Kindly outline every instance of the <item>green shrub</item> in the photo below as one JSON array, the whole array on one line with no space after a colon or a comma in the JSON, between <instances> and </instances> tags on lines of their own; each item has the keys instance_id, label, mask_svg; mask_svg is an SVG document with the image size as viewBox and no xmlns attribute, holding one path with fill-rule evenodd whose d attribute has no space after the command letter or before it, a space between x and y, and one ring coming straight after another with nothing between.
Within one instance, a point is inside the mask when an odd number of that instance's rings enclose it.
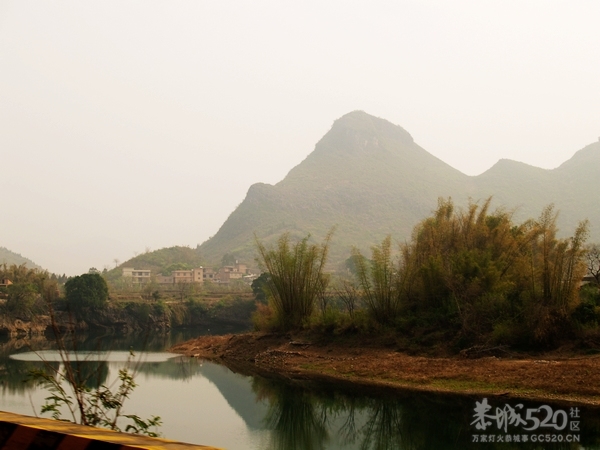
<instances>
[{"instance_id":1,"label":"green shrub","mask_svg":"<svg viewBox=\"0 0 600 450\"><path fill-rule=\"evenodd\" d=\"M153 311L153 307L147 303L138 303L130 302L125 305L125 311L138 322L142 324L147 323L151 320L151 315Z\"/></svg>"},{"instance_id":2,"label":"green shrub","mask_svg":"<svg viewBox=\"0 0 600 450\"><path fill-rule=\"evenodd\" d=\"M573 311L571 315L571 319L576 322L576 324L583 326L587 326L598 327L598 319L597 308L595 304L587 302L583 302L578 305Z\"/></svg>"},{"instance_id":3,"label":"green shrub","mask_svg":"<svg viewBox=\"0 0 600 450\"><path fill-rule=\"evenodd\" d=\"M205 304L195 299L190 299L186 301L186 305L191 319L203 317L207 314L208 310Z\"/></svg>"},{"instance_id":4,"label":"green shrub","mask_svg":"<svg viewBox=\"0 0 600 450\"><path fill-rule=\"evenodd\" d=\"M271 332L281 328L281 324L276 316L270 306L265 304L261 302L256 302L256 310L252 314L252 321L255 331Z\"/></svg>"},{"instance_id":5,"label":"green shrub","mask_svg":"<svg viewBox=\"0 0 600 450\"><path fill-rule=\"evenodd\" d=\"M153 313L158 316L162 316L169 313L169 308L167 304L160 300L153 305Z\"/></svg>"},{"instance_id":6,"label":"green shrub","mask_svg":"<svg viewBox=\"0 0 600 450\"><path fill-rule=\"evenodd\" d=\"M335 331L340 331L343 327L344 323L346 323L345 316L339 309L333 308L326 308L322 314L315 315L311 318L310 325L311 329L321 332L327 333L331 333Z\"/></svg>"},{"instance_id":7,"label":"green shrub","mask_svg":"<svg viewBox=\"0 0 600 450\"><path fill-rule=\"evenodd\" d=\"M579 293L580 302L584 303L588 303L592 304L596 306L600 306L600 287L594 284L586 284L581 287Z\"/></svg>"},{"instance_id":8,"label":"green shrub","mask_svg":"<svg viewBox=\"0 0 600 450\"><path fill-rule=\"evenodd\" d=\"M515 341L515 327L513 323L509 321L503 321L494 324L491 339L494 344L501 345L512 345Z\"/></svg>"}]
</instances>

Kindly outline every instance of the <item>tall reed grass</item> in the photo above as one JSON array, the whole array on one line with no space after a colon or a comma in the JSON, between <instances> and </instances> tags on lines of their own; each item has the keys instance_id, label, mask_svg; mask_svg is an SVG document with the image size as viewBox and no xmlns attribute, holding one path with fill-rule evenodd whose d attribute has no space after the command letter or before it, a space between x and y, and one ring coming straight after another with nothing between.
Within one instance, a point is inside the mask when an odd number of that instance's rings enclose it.
<instances>
[{"instance_id":1,"label":"tall reed grass","mask_svg":"<svg viewBox=\"0 0 600 450\"><path fill-rule=\"evenodd\" d=\"M275 314L276 326L283 330L301 328L311 316L318 298L323 294L330 278L323 272L327 257L332 230L328 234L322 244L309 244L310 235L292 244L289 233L285 233L279 238L275 247L268 248L256 238L256 243L259 254L258 262L262 269L270 274L266 287L269 297L269 303Z\"/></svg>"}]
</instances>

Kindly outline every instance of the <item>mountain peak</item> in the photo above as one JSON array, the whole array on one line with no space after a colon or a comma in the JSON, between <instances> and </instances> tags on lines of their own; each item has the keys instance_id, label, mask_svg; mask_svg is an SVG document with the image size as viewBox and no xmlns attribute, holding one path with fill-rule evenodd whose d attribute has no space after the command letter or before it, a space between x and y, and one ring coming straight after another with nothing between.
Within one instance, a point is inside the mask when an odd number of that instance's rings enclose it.
<instances>
[{"instance_id":1,"label":"mountain peak","mask_svg":"<svg viewBox=\"0 0 600 450\"><path fill-rule=\"evenodd\" d=\"M573 160L583 160L588 164L572 164L571 170L546 170L515 161L501 160L488 171L478 177L468 177L432 155L415 143L409 133L400 126L361 111L353 111L339 118L315 146L314 150L281 181L275 185L255 184L249 190L245 199L230 216L215 236L200 247L208 261L219 261L225 253L232 253L241 259L251 263L255 253L254 237L271 244L284 232L289 232L295 237L312 236L318 240L324 237L334 224L338 226L331 244L331 260L335 263L347 258L353 245L366 251L389 234L400 240L409 238L414 225L431 213L440 197L456 199L459 206L466 204L468 198L481 199L493 195L496 203L510 209L519 206L517 213L524 219L537 216L544 206L552 202L562 211L558 224L568 234L586 214L591 222L591 236L600 236L600 230L596 198L589 192L597 192L599 163L595 163L600 146L578 152Z\"/></svg>"},{"instance_id":2,"label":"mountain peak","mask_svg":"<svg viewBox=\"0 0 600 450\"><path fill-rule=\"evenodd\" d=\"M574 154L571 158L559 166L557 170L563 170L596 168L600 167L600 137L599 141L588 145Z\"/></svg>"},{"instance_id":3,"label":"mountain peak","mask_svg":"<svg viewBox=\"0 0 600 450\"><path fill-rule=\"evenodd\" d=\"M405 143L406 144L413 144L414 141L411 135L403 128L386 120L369 114L361 110L356 110L344 115L335 121L330 132L334 132L340 129L348 129L361 134L385 135Z\"/></svg>"},{"instance_id":4,"label":"mountain peak","mask_svg":"<svg viewBox=\"0 0 600 450\"><path fill-rule=\"evenodd\" d=\"M371 184L381 182L381 176L394 183L392 179L402 176L415 178L420 170L431 171L442 165L452 171L456 171L418 146L408 132L401 127L381 118L370 115L362 111L353 111L337 119L329 130L316 145L314 150L278 184L282 186L288 186L312 180L313 185L317 187L322 185L324 180L360 183L365 181Z\"/></svg>"},{"instance_id":5,"label":"mountain peak","mask_svg":"<svg viewBox=\"0 0 600 450\"><path fill-rule=\"evenodd\" d=\"M523 162L502 158L495 163L491 168L478 176L482 178L500 176L514 176L517 174L524 176L530 176L534 173L545 173L549 170L533 166Z\"/></svg>"}]
</instances>

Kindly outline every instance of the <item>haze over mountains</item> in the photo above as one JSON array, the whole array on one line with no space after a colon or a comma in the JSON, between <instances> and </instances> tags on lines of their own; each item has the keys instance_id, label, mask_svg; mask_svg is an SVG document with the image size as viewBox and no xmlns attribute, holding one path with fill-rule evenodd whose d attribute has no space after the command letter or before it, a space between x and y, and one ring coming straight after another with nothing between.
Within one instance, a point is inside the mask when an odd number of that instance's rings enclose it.
<instances>
[{"instance_id":1,"label":"haze over mountains","mask_svg":"<svg viewBox=\"0 0 600 450\"><path fill-rule=\"evenodd\" d=\"M549 170L506 159L501 160L480 176L468 176L435 157L415 143L410 134L401 127L361 111L354 111L335 121L330 131L316 144L315 149L280 182L274 185L258 183L250 187L244 200L231 214L216 234L197 249L167 248L139 256L122 264L156 270L167 262L175 263L173 250L186 251L206 265L218 265L227 252L243 262L253 265L255 256L255 234L263 242L273 242L286 230L299 239L309 234L319 242L334 225L336 230L331 243L330 260L334 265L348 257L353 245L365 252L389 234L398 242L409 238L414 226L435 210L439 197L451 197L458 206L465 206L471 197L475 202L493 196L492 208L501 207L513 211L515 222L538 217L544 206L553 203L559 212L558 226L562 235L571 235L580 220L590 219L590 242L600 242L600 142L588 145L556 169ZM0 262L34 264L24 258L14 260L15 253L0 248Z\"/></svg>"},{"instance_id":2,"label":"haze over mountains","mask_svg":"<svg viewBox=\"0 0 600 450\"><path fill-rule=\"evenodd\" d=\"M569 160L556 169L548 170L509 160L502 160L481 175L473 177L462 173L432 155L415 143L410 134L399 126L361 111L354 111L335 121L331 129L316 145L315 150L275 186L259 183L251 186L244 200L232 213L216 234L199 248L208 262L218 262L225 253L232 253L241 260L252 262L255 254L254 233L263 242L271 242L287 230L294 236L302 237L309 233L317 240L322 239L333 225L337 227L331 245L331 257L336 263L347 257L353 245L366 250L389 234L396 240L408 239L414 226L436 208L438 197L452 197L457 205L467 205L468 199L481 200L493 195L492 206L514 210L515 221L538 217L544 206L553 203L560 212L558 225L563 235L571 234L579 221L587 218L590 222L590 241L600 241L600 143L596 142L579 151Z\"/></svg>"}]
</instances>

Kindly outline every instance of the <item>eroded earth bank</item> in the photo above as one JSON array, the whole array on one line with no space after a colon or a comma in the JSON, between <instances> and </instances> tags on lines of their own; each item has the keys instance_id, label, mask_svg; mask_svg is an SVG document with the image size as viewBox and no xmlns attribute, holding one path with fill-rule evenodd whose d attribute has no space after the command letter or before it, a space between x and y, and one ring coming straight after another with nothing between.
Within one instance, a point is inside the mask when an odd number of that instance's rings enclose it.
<instances>
[{"instance_id":1,"label":"eroded earth bank","mask_svg":"<svg viewBox=\"0 0 600 450\"><path fill-rule=\"evenodd\" d=\"M341 383L358 387L382 387L401 390L405 389L470 394L497 395L541 400L564 401L600 405L600 386L595 375L600 372L600 358L596 356L564 356L559 353L533 357L521 355L480 357L475 359L463 356L443 357L414 356L399 351L381 341L373 342L357 337L331 340L313 339L304 335L282 335L258 333L247 333L238 335L204 336L174 346L171 351L191 356L219 362L238 372L288 378L294 380L334 380Z\"/></svg>"}]
</instances>

